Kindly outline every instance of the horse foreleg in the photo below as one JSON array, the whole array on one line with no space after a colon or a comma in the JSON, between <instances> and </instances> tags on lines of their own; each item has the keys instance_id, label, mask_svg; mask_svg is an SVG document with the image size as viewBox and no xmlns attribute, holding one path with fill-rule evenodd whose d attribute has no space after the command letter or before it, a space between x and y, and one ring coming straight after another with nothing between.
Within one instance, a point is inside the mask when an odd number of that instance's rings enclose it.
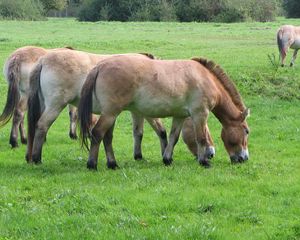
<instances>
[{"instance_id":1,"label":"horse foreleg","mask_svg":"<svg viewBox=\"0 0 300 240\"><path fill-rule=\"evenodd\" d=\"M109 128L104 136L103 141L106 155L107 163L107 167L111 169L116 169L118 166L116 162L116 161L113 150L112 146L113 132L115 124L114 122L113 125Z\"/></svg>"},{"instance_id":2,"label":"horse foreleg","mask_svg":"<svg viewBox=\"0 0 300 240\"><path fill-rule=\"evenodd\" d=\"M293 55L290 65L291 68L293 66L295 61L297 57L297 53L299 49L295 49Z\"/></svg>"},{"instance_id":3,"label":"horse foreleg","mask_svg":"<svg viewBox=\"0 0 300 240\"><path fill-rule=\"evenodd\" d=\"M159 118L146 118L146 119L152 128L156 133L160 140L161 151L162 157L168 144L167 135L166 130L161 121Z\"/></svg>"},{"instance_id":4,"label":"horse foreleg","mask_svg":"<svg viewBox=\"0 0 300 240\"><path fill-rule=\"evenodd\" d=\"M198 148L197 144L196 137L194 129L194 125L192 120L191 118L187 118L184 122L182 130L182 136L183 140L188 147L192 154L197 157ZM207 123L206 126L206 138L207 136L208 145L206 148L206 153L207 151L208 158L213 158L215 154L215 150L213 140L210 134L210 133Z\"/></svg>"},{"instance_id":5,"label":"horse foreleg","mask_svg":"<svg viewBox=\"0 0 300 240\"><path fill-rule=\"evenodd\" d=\"M144 120L144 118L136 114L132 113L131 112L132 118L133 131L134 143L134 159L136 160L140 160L143 158L142 155L141 144L143 136Z\"/></svg>"},{"instance_id":6,"label":"horse foreleg","mask_svg":"<svg viewBox=\"0 0 300 240\"><path fill-rule=\"evenodd\" d=\"M204 111L199 114L192 116L192 118L194 125L194 129L196 138L197 146L197 156L199 163L205 167L209 167L211 165L210 164L209 160L214 153L210 147L208 139L207 128L208 130L207 126L208 110Z\"/></svg>"},{"instance_id":7,"label":"horse foreleg","mask_svg":"<svg viewBox=\"0 0 300 240\"><path fill-rule=\"evenodd\" d=\"M69 135L71 139L77 139L76 128L76 124L78 116L77 115L77 108L74 106L69 104L69 112L70 122L70 126Z\"/></svg>"},{"instance_id":8,"label":"horse foreleg","mask_svg":"<svg viewBox=\"0 0 300 240\"><path fill-rule=\"evenodd\" d=\"M14 148L18 146L18 133L20 127L21 142L25 144L26 144L27 141L23 123L24 119L24 112L26 111L27 105L27 97L23 96L22 95L15 110L14 111L12 125L12 127L10 135L10 139L9 143L11 144L12 148Z\"/></svg>"},{"instance_id":9,"label":"horse foreleg","mask_svg":"<svg viewBox=\"0 0 300 240\"><path fill-rule=\"evenodd\" d=\"M87 162L87 168L97 170L97 166L99 149L100 144L106 133L113 125L116 119L116 116L105 115L101 115L99 119L93 129L92 128L91 144L88 161Z\"/></svg>"},{"instance_id":10,"label":"horse foreleg","mask_svg":"<svg viewBox=\"0 0 300 240\"><path fill-rule=\"evenodd\" d=\"M178 141L184 119L180 118L173 118L172 123L172 125L169 138L169 142L167 146L163 155L163 161L165 165L169 165L172 163L173 159L172 159L174 147Z\"/></svg>"}]
</instances>

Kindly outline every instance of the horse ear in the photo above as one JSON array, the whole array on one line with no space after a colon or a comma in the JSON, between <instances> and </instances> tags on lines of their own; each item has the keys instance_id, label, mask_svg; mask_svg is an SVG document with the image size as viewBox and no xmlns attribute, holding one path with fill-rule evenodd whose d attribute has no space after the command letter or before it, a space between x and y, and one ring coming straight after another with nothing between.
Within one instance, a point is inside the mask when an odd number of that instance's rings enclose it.
<instances>
[{"instance_id":1,"label":"horse ear","mask_svg":"<svg viewBox=\"0 0 300 240\"><path fill-rule=\"evenodd\" d=\"M251 116L250 115L250 110L251 109L247 108L241 113L241 118L243 122L247 117Z\"/></svg>"}]
</instances>

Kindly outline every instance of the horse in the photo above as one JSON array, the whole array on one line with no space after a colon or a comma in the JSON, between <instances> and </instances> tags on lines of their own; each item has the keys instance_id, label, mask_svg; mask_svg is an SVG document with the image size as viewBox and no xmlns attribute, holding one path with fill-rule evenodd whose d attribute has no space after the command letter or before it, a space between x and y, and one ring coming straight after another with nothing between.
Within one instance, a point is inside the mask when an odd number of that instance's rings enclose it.
<instances>
[{"instance_id":1,"label":"horse","mask_svg":"<svg viewBox=\"0 0 300 240\"><path fill-rule=\"evenodd\" d=\"M25 144L27 143L26 134L24 128L24 116L27 109L27 103L29 92L29 75L35 64L40 57L43 56L49 52L58 50L60 49L47 49L39 47L31 46L27 46L18 49L11 54L5 63L3 70L6 79L9 85L7 95L7 100L3 111L0 117L0 126L4 126L13 117L12 125L9 142L13 149L18 146L18 130L19 128L21 139L21 143ZM74 122L72 120L77 113L77 109L71 106L69 107L70 117L70 132L69 134L71 138L76 139L77 138L75 129L74 128ZM66 49L73 49L70 47L66 47Z\"/></svg>"},{"instance_id":2,"label":"horse","mask_svg":"<svg viewBox=\"0 0 300 240\"><path fill-rule=\"evenodd\" d=\"M277 32L277 42L281 61L281 65L283 68L285 60L289 48L294 49L294 51L292 59L290 64L291 68L294 64L295 60L297 56L297 53L300 48L300 27L289 25L282 25Z\"/></svg>"},{"instance_id":3,"label":"horse","mask_svg":"<svg viewBox=\"0 0 300 240\"><path fill-rule=\"evenodd\" d=\"M81 96L78 108L78 115L81 141L83 145L88 146L88 139L91 139L87 168L92 169L97 169L99 146L104 137L108 133L112 134L116 118L122 111L127 110L146 117L157 118L172 117L172 124L168 144L163 154L163 163L169 166L172 162L173 151L178 139L184 119L190 116L193 122L197 145L197 158L200 164L206 167L210 167L209 154L207 150L208 142L206 130L207 119L210 111L215 115L222 125L221 137L232 162L243 162L249 159L248 144L249 129L246 121L249 111L245 106L235 86L222 69L212 61L201 58L194 58L190 60L152 60L135 56L115 56L102 61L90 71L82 88ZM102 113L94 128L90 131L89 125L92 113Z\"/></svg>"},{"instance_id":4,"label":"horse","mask_svg":"<svg viewBox=\"0 0 300 240\"><path fill-rule=\"evenodd\" d=\"M30 77L30 91L28 103L28 141L26 157L27 162L41 163L42 151L43 143L49 128L67 104L77 106L80 96L81 88L89 71L101 60L111 57L111 55L100 55L74 50L72 51L62 50L49 53L41 57L32 71ZM132 114L133 122L134 148L134 159L142 159L141 144L143 133L143 126L144 118L136 114ZM162 154L167 144L167 136L165 128L159 119L154 119L146 118L150 125L154 129L160 140ZM114 160L114 156L111 144L112 133L108 133L108 140L104 140L105 144L105 150L107 154L107 164L108 168L115 169L117 166ZM152 54L128 54L152 60ZM92 128L92 119L89 124Z\"/></svg>"}]
</instances>

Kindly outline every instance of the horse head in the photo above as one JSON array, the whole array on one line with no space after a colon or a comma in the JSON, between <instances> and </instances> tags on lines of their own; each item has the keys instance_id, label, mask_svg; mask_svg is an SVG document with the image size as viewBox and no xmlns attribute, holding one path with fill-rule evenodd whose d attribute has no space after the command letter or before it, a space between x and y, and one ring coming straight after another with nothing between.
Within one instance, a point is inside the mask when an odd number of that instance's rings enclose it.
<instances>
[{"instance_id":1,"label":"horse head","mask_svg":"<svg viewBox=\"0 0 300 240\"><path fill-rule=\"evenodd\" d=\"M232 163L244 162L244 161L248 160L249 156L248 147L248 141L249 129L247 124L246 119L250 112L249 109L245 109L241 114L238 120L230 123L231 124L224 124L223 126L221 135L225 148L229 155Z\"/></svg>"}]
</instances>

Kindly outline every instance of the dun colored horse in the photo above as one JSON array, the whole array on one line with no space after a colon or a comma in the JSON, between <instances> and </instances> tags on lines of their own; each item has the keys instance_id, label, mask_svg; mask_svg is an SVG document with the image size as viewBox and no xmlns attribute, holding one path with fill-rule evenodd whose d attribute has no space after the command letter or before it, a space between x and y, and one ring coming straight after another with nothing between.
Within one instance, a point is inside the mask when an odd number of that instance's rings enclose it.
<instances>
[{"instance_id":1,"label":"dun colored horse","mask_svg":"<svg viewBox=\"0 0 300 240\"><path fill-rule=\"evenodd\" d=\"M57 117L67 104L71 104L77 106L80 96L81 89L84 82L89 71L100 61L112 55L98 55L74 50L72 51L62 50L49 53L40 58L32 72L30 78L30 94L28 104L28 142L26 158L28 162L41 163L42 150L43 144L48 130ZM133 119L134 149L134 159L142 159L141 142L143 134L143 126L144 118L136 114L132 114ZM161 150L163 153L167 143L166 132L160 120L156 119L146 118L159 137L161 145ZM108 162L108 167L113 168L117 166L109 163L114 162L114 156L111 144L112 132L107 134L109 140L104 139ZM153 56L149 54L130 54L142 58L152 60ZM119 86L121 92L123 87ZM91 126L91 120L88 125Z\"/></svg>"},{"instance_id":2,"label":"dun colored horse","mask_svg":"<svg viewBox=\"0 0 300 240\"><path fill-rule=\"evenodd\" d=\"M297 57L297 53L300 48L300 27L298 27L290 25L285 25L280 27L277 33L277 42L279 50L281 61L281 65L284 66L286 56L289 48L294 49L294 51L290 66L293 66L296 58Z\"/></svg>"},{"instance_id":3,"label":"dun colored horse","mask_svg":"<svg viewBox=\"0 0 300 240\"><path fill-rule=\"evenodd\" d=\"M39 58L49 52L59 50L57 49L46 49L38 47L30 46L26 46L18 49L11 54L7 60L4 66L3 72L6 79L9 85L7 95L7 100L3 112L0 117L0 126L4 126L13 116L12 127L10 137L10 143L13 148L18 146L18 128L21 136L21 142L26 145L27 141L26 136L24 128L24 115L27 108L27 103L29 92L29 75L35 64ZM76 138L76 132L72 122L73 115L75 114L75 108L70 106L70 115L71 119L70 126L71 124L70 137L72 138Z\"/></svg>"},{"instance_id":4,"label":"dun colored horse","mask_svg":"<svg viewBox=\"0 0 300 240\"><path fill-rule=\"evenodd\" d=\"M96 169L100 142L108 132L112 134L116 118L124 109L144 116L154 118L173 117L169 142L163 154L163 162L167 165L172 163L173 150L178 138L185 118L191 117L194 127L197 145L197 156L199 163L205 166L209 166L209 154L207 150L208 142L206 130L208 114L211 110L223 126L221 136L232 162L241 162L247 160L249 156L247 146L249 129L246 120L248 113L236 88L222 69L213 62L203 59L181 60L152 60L135 56L115 56L102 61L90 72L82 89L78 110L78 117L80 124L80 135L83 143L86 147L90 137L91 142L87 167L91 169ZM97 113L102 113L91 133L89 126L92 112Z\"/></svg>"}]
</instances>

